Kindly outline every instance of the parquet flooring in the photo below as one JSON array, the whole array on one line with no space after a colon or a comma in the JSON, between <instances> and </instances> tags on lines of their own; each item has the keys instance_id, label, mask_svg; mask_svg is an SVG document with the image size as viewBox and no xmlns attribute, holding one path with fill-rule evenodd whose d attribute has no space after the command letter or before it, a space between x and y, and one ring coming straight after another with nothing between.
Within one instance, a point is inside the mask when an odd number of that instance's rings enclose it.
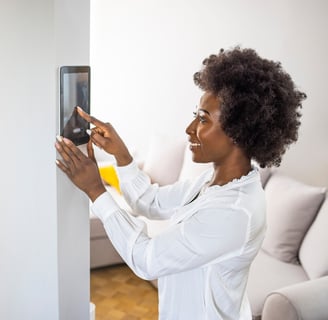
<instances>
[{"instance_id":1,"label":"parquet flooring","mask_svg":"<svg viewBox=\"0 0 328 320\"><path fill-rule=\"evenodd\" d=\"M122 265L112 266L104 268L91 270L90 279L91 284L90 286L91 290L90 294L92 302L96 305L96 320L158 320L158 301L157 290L148 282L137 277L125 264Z\"/></svg>"}]
</instances>

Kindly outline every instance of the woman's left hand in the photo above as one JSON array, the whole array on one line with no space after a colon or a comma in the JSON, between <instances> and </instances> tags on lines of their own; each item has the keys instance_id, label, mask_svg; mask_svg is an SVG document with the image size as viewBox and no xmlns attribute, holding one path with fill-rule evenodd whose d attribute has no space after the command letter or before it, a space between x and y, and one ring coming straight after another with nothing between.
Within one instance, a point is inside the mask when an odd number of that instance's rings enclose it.
<instances>
[{"instance_id":1,"label":"woman's left hand","mask_svg":"<svg viewBox=\"0 0 328 320\"><path fill-rule=\"evenodd\" d=\"M92 144L90 141L87 146L88 156L84 155L82 151L73 144L73 142L66 138L58 137L55 146L62 159L56 161L57 166L61 169L76 186L87 194L91 201L95 201L97 197L106 191L101 178L99 172L95 159Z\"/></svg>"}]
</instances>

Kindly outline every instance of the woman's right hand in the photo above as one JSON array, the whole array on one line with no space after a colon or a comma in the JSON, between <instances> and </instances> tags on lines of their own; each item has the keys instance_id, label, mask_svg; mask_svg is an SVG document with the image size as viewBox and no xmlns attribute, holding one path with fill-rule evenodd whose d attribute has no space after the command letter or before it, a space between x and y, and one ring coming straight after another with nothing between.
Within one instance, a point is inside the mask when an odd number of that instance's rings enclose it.
<instances>
[{"instance_id":1,"label":"woman's right hand","mask_svg":"<svg viewBox=\"0 0 328 320\"><path fill-rule=\"evenodd\" d=\"M127 148L125 144L116 131L113 126L109 123L105 123L91 116L85 112L79 107L77 107L77 111L82 118L91 123L96 127L91 130L90 140L89 143L93 143L100 148L113 155L115 158L118 166L123 166L127 165L131 163L133 159Z\"/></svg>"}]
</instances>

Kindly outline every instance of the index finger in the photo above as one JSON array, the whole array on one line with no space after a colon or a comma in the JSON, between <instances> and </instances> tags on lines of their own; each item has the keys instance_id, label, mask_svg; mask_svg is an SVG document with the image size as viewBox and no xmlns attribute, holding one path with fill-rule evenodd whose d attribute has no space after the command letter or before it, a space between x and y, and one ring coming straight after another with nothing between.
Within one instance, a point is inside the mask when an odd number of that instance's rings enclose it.
<instances>
[{"instance_id":1,"label":"index finger","mask_svg":"<svg viewBox=\"0 0 328 320\"><path fill-rule=\"evenodd\" d=\"M81 107L77 106L77 111L80 116L86 121L91 123L97 127L104 130L106 127L106 123L105 123L90 115L84 111Z\"/></svg>"}]
</instances>

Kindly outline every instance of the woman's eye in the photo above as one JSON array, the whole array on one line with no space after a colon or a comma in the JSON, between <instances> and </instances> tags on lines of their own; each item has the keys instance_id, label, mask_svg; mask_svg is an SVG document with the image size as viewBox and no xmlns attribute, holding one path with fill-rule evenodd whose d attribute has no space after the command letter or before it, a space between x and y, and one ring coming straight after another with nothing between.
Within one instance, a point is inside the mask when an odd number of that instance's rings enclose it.
<instances>
[{"instance_id":1,"label":"woman's eye","mask_svg":"<svg viewBox=\"0 0 328 320\"><path fill-rule=\"evenodd\" d=\"M206 122L205 121L205 118L201 116L198 116L199 121L202 123Z\"/></svg>"},{"instance_id":2,"label":"woman's eye","mask_svg":"<svg viewBox=\"0 0 328 320\"><path fill-rule=\"evenodd\" d=\"M204 117L200 115L198 114L200 113L194 112L193 111L193 115L194 119L198 119L199 122L204 123L206 121L205 117Z\"/></svg>"}]
</instances>

